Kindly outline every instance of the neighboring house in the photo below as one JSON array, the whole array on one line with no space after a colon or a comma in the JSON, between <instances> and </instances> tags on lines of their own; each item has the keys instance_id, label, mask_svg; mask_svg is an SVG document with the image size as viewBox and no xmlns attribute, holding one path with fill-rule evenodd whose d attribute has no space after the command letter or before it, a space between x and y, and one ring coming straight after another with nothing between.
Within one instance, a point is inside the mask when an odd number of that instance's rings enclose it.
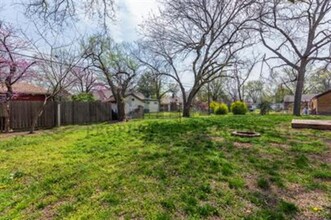
<instances>
[{"instance_id":1,"label":"neighboring house","mask_svg":"<svg viewBox=\"0 0 331 220\"><path fill-rule=\"evenodd\" d=\"M160 110L160 105L158 100L154 99L151 99L147 98L145 100L145 112L156 113L154 112L159 112Z\"/></svg>"},{"instance_id":2,"label":"neighboring house","mask_svg":"<svg viewBox=\"0 0 331 220\"><path fill-rule=\"evenodd\" d=\"M112 96L112 93L110 89L102 88L104 89L94 90L93 89L92 94L95 100L103 102L108 102Z\"/></svg>"},{"instance_id":3,"label":"neighboring house","mask_svg":"<svg viewBox=\"0 0 331 220\"><path fill-rule=\"evenodd\" d=\"M160 108L161 111L171 112L174 111L178 111L182 109L183 103L182 98L181 98L177 96L164 96L166 97L162 98Z\"/></svg>"},{"instance_id":4,"label":"neighboring house","mask_svg":"<svg viewBox=\"0 0 331 220\"><path fill-rule=\"evenodd\" d=\"M59 92L53 99L54 101L65 102L72 101L72 94L66 90L63 90Z\"/></svg>"},{"instance_id":5,"label":"neighboring house","mask_svg":"<svg viewBox=\"0 0 331 220\"><path fill-rule=\"evenodd\" d=\"M21 101L43 101L46 99L45 98L48 94L47 90L41 87L27 83L16 83L12 86L13 88L13 96L12 100ZM1 98L6 96L7 89L5 85L1 85L0 88L0 94Z\"/></svg>"},{"instance_id":6,"label":"neighboring house","mask_svg":"<svg viewBox=\"0 0 331 220\"><path fill-rule=\"evenodd\" d=\"M125 104L125 114L128 115L129 115L136 110L140 108L141 108L145 111L143 112L151 112L151 113L155 112L159 112L159 103L156 99L145 98L144 94L132 92L127 94L124 100ZM115 100L113 96L112 96L107 100L113 103L113 109L116 113L117 111L117 106Z\"/></svg>"},{"instance_id":7,"label":"neighboring house","mask_svg":"<svg viewBox=\"0 0 331 220\"><path fill-rule=\"evenodd\" d=\"M284 110L284 103L272 103L274 104L270 104L272 105L270 106L273 111L279 112Z\"/></svg>"},{"instance_id":8,"label":"neighboring house","mask_svg":"<svg viewBox=\"0 0 331 220\"><path fill-rule=\"evenodd\" d=\"M312 98L310 108L311 108L311 112L312 114L323 115L331 115L331 90L329 90L325 92L315 96Z\"/></svg>"},{"instance_id":9,"label":"neighboring house","mask_svg":"<svg viewBox=\"0 0 331 220\"><path fill-rule=\"evenodd\" d=\"M292 110L294 105L294 101L295 97L291 95L286 95L284 98L284 110L288 111ZM306 95L302 95L301 104L301 108L305 108L303 107L308 106L313 97L317 96L315 95L317 94L304 94Z\"/></svg>"}]
</instances>

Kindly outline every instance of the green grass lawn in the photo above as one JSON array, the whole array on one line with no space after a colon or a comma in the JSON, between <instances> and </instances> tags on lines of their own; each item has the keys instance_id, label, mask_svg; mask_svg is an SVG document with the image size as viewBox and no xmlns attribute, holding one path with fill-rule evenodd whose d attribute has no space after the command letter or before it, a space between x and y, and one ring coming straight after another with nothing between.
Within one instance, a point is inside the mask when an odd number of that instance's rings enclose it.
<instances>
[{"instance_id":1,"label":"green grass lawn","mask_svg":"<svg viewBox=\"0 0 331 220\"><path fill-rule=\"evenodd\" d=\"M266 116L249 115L247 116L215 116L184 119L134 121L122 124L67 127L32 136L6 138L0 142L0 219L273 219L331 219L331 133L326 131L294 130L290 128L291 116L274 115ZM248 139L231 136L231 131L236 130L255 130L262 134L262 138Z\"/></svg>"}]
</instances>

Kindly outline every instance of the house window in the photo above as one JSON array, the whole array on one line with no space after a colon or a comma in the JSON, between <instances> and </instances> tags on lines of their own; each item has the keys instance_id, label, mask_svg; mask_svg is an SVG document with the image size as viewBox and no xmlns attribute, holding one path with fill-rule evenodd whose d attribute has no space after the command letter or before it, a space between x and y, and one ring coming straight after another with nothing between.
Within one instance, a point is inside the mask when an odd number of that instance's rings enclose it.
<instances>
[{"instance_id":1,"label":"house window","mask_svg":"<svg viewBox=\"0 0 331 220\"><path fill-rule=\"evenodd\" d=\"M155 102L153 103L156 105L159 103Z\"/></svg>"},{"instance_id":2,"label":"house window","mask_svg":"<svg viewBox=\"0 0 331 220\"><path fill-rule=\"evenodd\" d=\"M134 97L133 99L132 97L132 101L135 101Z\"/></svg>"}]
</instances>

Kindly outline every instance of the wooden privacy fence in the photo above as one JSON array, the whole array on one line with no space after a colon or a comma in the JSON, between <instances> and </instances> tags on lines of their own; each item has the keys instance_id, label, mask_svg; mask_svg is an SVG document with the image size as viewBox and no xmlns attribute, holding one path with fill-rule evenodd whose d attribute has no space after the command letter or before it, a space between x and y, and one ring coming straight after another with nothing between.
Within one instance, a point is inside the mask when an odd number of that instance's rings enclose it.
<instances>
[{"instance_id":1,"label":"wooden privacy fence","mask_svg":"<svg viewBox=\"0 0 331 220\"><path fill-rule=\"evenodd\" d=\"M111 103L91 102L64 102L60 103L54 102L48 102L42 115L38 118L37 128L52 128L56 126L63 125L80 125L94 123L106 122L112 120L112 112ZM33 101L12 101L10 104L11 112L10 116L11 120L11 128L15 131L25 131L29 130L32 123L34 117L40 110L42 108L43 102ZM0 114L0 128L2 132L4 128L4 119L3 114Z\"/></svg>"}]
</instances>

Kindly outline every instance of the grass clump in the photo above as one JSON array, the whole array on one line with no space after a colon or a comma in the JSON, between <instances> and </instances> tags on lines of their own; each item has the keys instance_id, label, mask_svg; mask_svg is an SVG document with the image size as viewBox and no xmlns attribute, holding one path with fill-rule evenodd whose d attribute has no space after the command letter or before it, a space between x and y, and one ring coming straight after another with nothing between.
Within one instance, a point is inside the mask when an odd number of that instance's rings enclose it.
<instances>
[{"instance_id":1,"label":"grass clump","mask_svg":"<svg viewBox=\"0 0 331 220\"><path fill-rule=\"evenodd\" d=\"M266 179L262 177L258 179L257 182L258 187L264 190L266 190L270 188L269 181Z\"/></svg>"}]
</instances>

